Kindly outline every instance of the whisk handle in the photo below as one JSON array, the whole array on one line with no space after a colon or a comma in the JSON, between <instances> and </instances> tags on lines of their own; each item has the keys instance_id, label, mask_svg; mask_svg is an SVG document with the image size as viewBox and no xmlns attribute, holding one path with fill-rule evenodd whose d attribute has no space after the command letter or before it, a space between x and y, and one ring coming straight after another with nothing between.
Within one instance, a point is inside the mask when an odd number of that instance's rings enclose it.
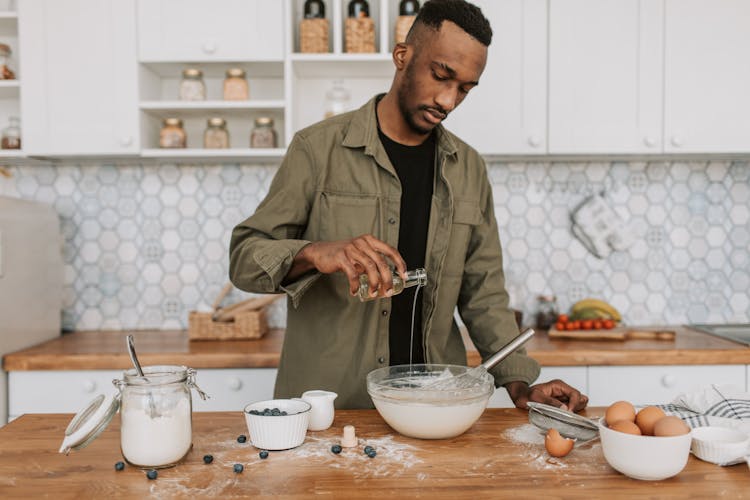
<instances>
[{"instance_id":1,"label":"whisk handle","mask_svg":"<svg viewBox=\"0 0 750 500\"><path fill-rule=\"evenodd\" d=\"M497 352L481 364L486 370L489 370L519 348L532 337L535 333L534 329L528 328L522 332Z\"/></svg>"}]
</instances>

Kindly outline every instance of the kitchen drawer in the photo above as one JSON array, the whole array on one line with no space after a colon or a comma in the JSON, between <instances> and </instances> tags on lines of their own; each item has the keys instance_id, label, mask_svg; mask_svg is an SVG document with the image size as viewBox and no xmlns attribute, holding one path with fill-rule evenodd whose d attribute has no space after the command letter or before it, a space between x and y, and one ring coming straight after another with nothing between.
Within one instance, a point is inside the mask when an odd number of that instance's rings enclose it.
<instances>
[{"instance_id":1,"label":"kitchen drawer","mask_svg":"<svg viewBox=\"0 0 750 500\"><path fill-rule=\"evenodd\" d=\"M730 384L745 389L746 379L746 365L670 365L668 366L612 366L608 367L596 366L589 367L589 378L588 382L590 402L591 406L607 406L618 400L626 400L637 405L670 403L679 393L691 391L707 384Z\"/></svg>"},{"instance_id":2,"label":"kitchen drawer","mask_svg":"<svg viewBox=\"0 0 750 500\"><path fill-rule=\"evenodd\" d=\"M13 371L8 373L8 412L11 419L26 413L75 413L82 409L98 394L113 394L117 391L116 387L112 384L112 380L122 378L122 370L59 371L48 371Z\"/></svg>"},{"instance_id":3,"label":"kitchen drawer","mask_svg":"<svg viewBox=\"0 0 750 500\"><path fill-rule=\"evenodd\" d=\"M211 397L204 402L197 394L193 392L193 405L194 411L241 411L249 403L266 399L272 399L277 369L264 368L262 369L205 369L197 370L196 382L200 388Z\"/></svg>"},{"instance_id":4,"label":"kitchen drawer","mask_svg":"<svg viewBox=\"0 0 750 500\"><path fill-rule=\"evenodd\" d=\"M542 367L540 375L535 383L546 382L555 379L559 379L574 387L583 393L587 393L587 367L576 366L574 367ZM488 404L488 407L497 408L510 408L515 407L506 390L503 387L496 389Z\"/></svg>"}]
</instances>

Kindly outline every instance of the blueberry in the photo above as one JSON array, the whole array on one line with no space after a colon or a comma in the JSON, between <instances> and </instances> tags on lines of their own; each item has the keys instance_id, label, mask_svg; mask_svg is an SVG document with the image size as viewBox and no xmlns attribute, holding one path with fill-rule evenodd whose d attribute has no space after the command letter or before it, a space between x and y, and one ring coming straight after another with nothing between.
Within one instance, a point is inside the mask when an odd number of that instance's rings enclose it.
<instances>
[{"instance_id":1,"label":"blueberry","mask_svg":"<svg viewBox=\"0 0 750 500\"><path fill-rule=\"evenodd\" d=\"M376 455L376 451L373 449L367 453L368 457L370 458L374 458Z\"/></svg>"},{"instance_id":2,"label":"blueberry","mask_svg":"<svg viewBox=\"0 0 750 500\"><path fill-rule=\"evenodd\" d=\"M239 435L237 438L237 442L240 443L245 443L247 439L248 438L244 435Z\"/></svg>"},{"instance_id":3,"label":"blueberry","mask_svg":"<svg viewBox=\"0 0 750 500\"><path fill-rule=\"evenodd\" d=\"M155 480L158 476L158 474L156 470L152 469L148 471L147 474L148 479L153 480Z\"/></svg>"},{"instance_id":4,"label":"blueberry","mask_svg":"<svg viewBox=\"0 0 750 500\"><path fill-rule=\"evenodd\" d=\"M264 413L269 413L271 410L268 408L264 408L263 413L266 414Z\"/></svg>"},{"instance_id":5,"label":"blueberry","mask_svg":"<svg viewBox=\"0 0 750 500\"><path fill-rule=\"evenodd\" d=\"M285 411L281 411L280 415L285 416L289 414Z\"/></svg>"},{"instance_id":6,"label":"blueberry","mask_svg":"<svg viewBox=\"0 0 750 500\"><path fill-rule=\"evenodd\" d=\"M119 462L116 462L115 466L114 466L116 471L121 471L125 468L125 464L121 461L117 461Z\"/></svg>"},{"instance_id":7,"label":"blueberry","mask_svg":"<svg viewBox=\"0 0 750 500\"><path fill-rule=\"evenodd\" d=\"M340 445L336 444L331 447L331 452L335 454L340 454L342 450L342 448Z\"/></svg>"},{"instance_id":8,"label":"blueberry","mask_svg":"<svg viewBox=\"0 0 750 500\"><path fill-rule=\"evenodd\" d=\"M268 458L269 454L269 452L265 450L261 450L259 453L259 457L262 459L264 459Z\"/></svg>"},{"instance_id":9,"label":"blueberry","mask_svg":"<svg viewBox=\"0 0 750 500\"><path fill-rule=\"evenodd\" d=\"M365 446L363 452L364 450L364 453L369 455L375 449L368 445L369 446Z\"/></svg>"},{"instance_id":10,"label":"blueberry","mask_svg":"<svg viewBox=\"0 0 750 500\"><path fill-rule=\"evenodd\" d=\"M235 473L242 473L244 469L244 466L241 464L237 463L236 465L235 463L233 469Z\"/></svg>"},{"instance_id":11,"label":"blueberry","mask_svg":"<svg viewBox=\"0 0 750 500\"><path fill-rule=\"evenodd\" d=\"M209 454L205 455L204 455L203 459L204 463L208 464L212 463L213 459L213 456Z\"/></svg>"}]
</instances>

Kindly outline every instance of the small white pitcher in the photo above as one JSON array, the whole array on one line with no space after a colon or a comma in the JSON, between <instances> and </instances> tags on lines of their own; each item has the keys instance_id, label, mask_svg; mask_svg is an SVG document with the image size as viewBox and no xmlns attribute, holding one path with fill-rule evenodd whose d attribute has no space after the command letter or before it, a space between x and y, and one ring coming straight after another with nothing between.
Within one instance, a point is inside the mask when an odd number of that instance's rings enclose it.
<instances>
[{"instance_id":1,"label":"small white pitcher","mask_svg":"<svg viewBox=\"0 0 750 500\"><path fill-rule=\"evenodd\" d=\"M308 428L311 431L319 431L328 429L331 425L334 419L334 404L337 394L333 392L321 390L311 390L303 393L301 399L310 404L312 408Z\"/></svg>"}]
</instances>

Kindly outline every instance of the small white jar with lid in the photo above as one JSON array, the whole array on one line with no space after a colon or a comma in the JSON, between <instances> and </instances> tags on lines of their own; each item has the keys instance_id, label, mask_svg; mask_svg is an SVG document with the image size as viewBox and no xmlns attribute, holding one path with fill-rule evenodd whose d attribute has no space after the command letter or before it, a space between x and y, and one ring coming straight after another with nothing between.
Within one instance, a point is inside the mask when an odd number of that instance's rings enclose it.
<instances>
[{"instance_id":1,"label":"small white jar with lid","mask_svg":"<svg viewBox=\"0 0 750 500\"><path fill-rule=\"evenodd\" d=\"M119 409L121 414L120 444L124 459L133 466L144 468L164 468L174 466L184 458L192 447L192 407L191 388L196 389L203 400L207 397L195 384L195 370L182 366L143 366L144 376L139 376L134 369L125 371L122 380L117 379L112 382L119 390L118 394L108 397L100 395L85 409L78 413L68 426L60 452L67 454L70 450L83 448L97 437L105 428Z\"/></svg>"}]
</instances>

